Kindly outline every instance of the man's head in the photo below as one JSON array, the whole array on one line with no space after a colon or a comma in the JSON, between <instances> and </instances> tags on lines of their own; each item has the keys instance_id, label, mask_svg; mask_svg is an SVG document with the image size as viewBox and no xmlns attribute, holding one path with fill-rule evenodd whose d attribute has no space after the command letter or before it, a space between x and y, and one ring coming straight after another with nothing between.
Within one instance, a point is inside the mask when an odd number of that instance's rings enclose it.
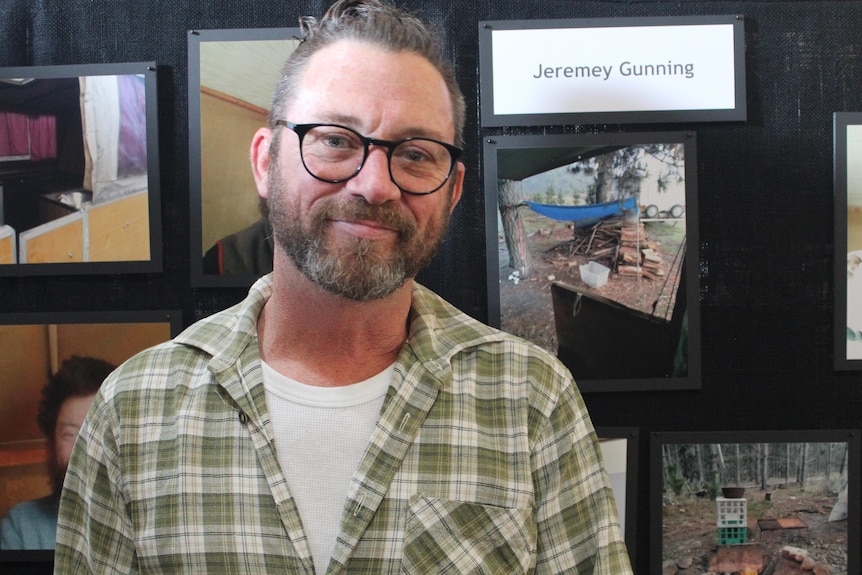
<instances>
[{"instance_id":1,"label":"man's head","mask_svg":"<svg viewBox=\"0 0 862 575\"><path fill-rule=\"evenodd\" d=\"M408 52L416 54L428 61L439 73L446 83L451 100L455 128L454 145L463 147L463 132L466 114L464 97L457 83L452 65L443 58L442 33L414 16L378 0L337 0L326 12L320 20L309 16L300 18L301 42L286 62L274 92L269 117L270 127L275 127L275 121L285 118L285 111L297 94L299 83L310 60L318 51L339 41L346 40L375 45L391 52ZM278 134L273 142L277 150Z\"/></svg>"},{"instance_id":2,"label":"man's head","mask_svg":"<svg viewBox=\"0 0 862 575\"><path fill-rule=\"evenodd\" d=\"M269 128L259 129L252 144L252 163L259 192L266 200L276 242L276 268L280 253L309 280L336 295L361 302L386 297L412 279L431 259L444 238L451 210L460 198L464 169L453 146L461 139L464 117L463 101L449 67L444 64L432 35L419 20L375 0L344 0L336 3L321 20L303 19L306 37L285 65L285 75L276 90ZM441 151L434 163L444 163L432 186L415 180L410 170L427 156L422 143ZM351 170L332 169L335 149L359 160Z\"/></svg>"},{"instance_id":3,"label":"man's head","mask_svg":"<svg viewBox=\"0 0 862 575\"><path fill-rule=\"evenodd\" d=\"M64 361L59 369L49 380L43 389L37 420L41 430L47 438L50 452L49 465L56 494L60 492L68 465L70 453L86 414L100 385L115 366L103 360L87 357L72 356Z\"/></svg>"}]
</instances>

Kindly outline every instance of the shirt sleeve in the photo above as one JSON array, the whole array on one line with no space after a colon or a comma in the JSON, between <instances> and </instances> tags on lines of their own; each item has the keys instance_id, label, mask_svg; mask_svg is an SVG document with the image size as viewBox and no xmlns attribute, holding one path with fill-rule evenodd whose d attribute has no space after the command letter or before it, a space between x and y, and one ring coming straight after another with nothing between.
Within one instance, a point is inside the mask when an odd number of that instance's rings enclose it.
<instances>
[{"instance_id":1,"label":"shirt sleeve","mask_svg":"<svg viewBox=\"0 0 862 575\"><path fill-rule=\"evenodd\" d=\"M533 453L533 471L537 494L537 517L538 539L536 574L628 575L632 572L610 484L601 458L599 444L582 398L573 381L569 380L565 384L560 397L549 418L545 421Z\"/></svg>"},{"instance_id":2,"label":"shirt sleeve","mask_svg":"<svg viewBox=\"0 0 862 575\"><path fill-rule=\"evenodd\" d=\"M71 455L60 504L54 571L55 575L104 575L135 574L139 572L132 534L131 523L122 491L123 482L119 474L116 418L101 393L98 393Z\"/></svg>"}]
</instances>

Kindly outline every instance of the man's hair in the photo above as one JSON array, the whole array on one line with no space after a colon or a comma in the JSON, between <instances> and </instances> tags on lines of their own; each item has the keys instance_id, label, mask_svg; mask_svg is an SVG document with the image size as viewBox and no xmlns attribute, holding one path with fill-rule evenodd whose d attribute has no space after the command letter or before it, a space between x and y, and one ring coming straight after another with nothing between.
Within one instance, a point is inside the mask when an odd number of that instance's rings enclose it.
<instances>
[{"instance_id":1,"label":"man's hair","mask_svg":"<svg viewBox=\"0 0 862 575\"><path fill-rule=\"evenodd\" d=\"M456 80L453 67L443 57L442 33L416 17L379 0L337 0L318 21L315 17L301 17L299 21L302 35L300 44L287 60L275 89L269 119L270 127L275 127L275 121L283 119L285 111L297 91L298 83L312 56L320 50L341 40L350 40L369 43L392 52L410 52L423 57L437 69L446 83L451 98L455 131L455 145L463 146L463 133L466 113L464 99ZM271 144L271 152L275 155L278 145L278 134Z\"/></svg>"},{"instance_id":2,"label":"man's hair","mask_svg":"<svg viewBox=\"0 0 862 575\"><path fill-rule=\"evenodd\" d=\"M62 405L68 398L88 396L96 393L104 380L116 367L110 363L100 359L90 357L72 356L64 361L42 390L42 397L39 407L37 419L40 428L51 443L53 443L56 423Z\"/></svg>"}]
</instances>

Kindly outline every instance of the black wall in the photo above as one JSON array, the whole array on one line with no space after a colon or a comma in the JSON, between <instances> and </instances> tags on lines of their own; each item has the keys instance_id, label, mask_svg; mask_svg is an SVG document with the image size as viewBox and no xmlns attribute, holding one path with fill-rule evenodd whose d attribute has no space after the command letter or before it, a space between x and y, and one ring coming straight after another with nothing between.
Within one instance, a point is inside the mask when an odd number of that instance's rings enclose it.
<instances>
[{"instance_id":1,"label":"black wall","mask_svg":"<svg viewBox=\"0 0 862 575\"><path fill-rule=\"evenodd\" d=\"M862 1L721 1L403 0L398 3L444 26L468 105L466 190L442 253L420 279L474 317L486 319L485 237L481 137L493 134L563 133L570 131L693 130L697 135L703 374L698 391L589 394L586 399L597 426L638 426L641 436L638 571L646 573L649 524L645 505L648 495L647 450L650 433L657 431L813 429L859 428L862 376L832 370L833 258L832 112L862 110ZM742 123L527 128L482 130L478 126L478 21L489 20L703 15L742 14L746 21L748 120ZM158 64L164 272L156 274L52 277L0 277L0 313L159 309L182 309L185 324L234 303L244 295L244 288L190 288L187 93L187 34L190 29L292 27L300 14L319 15L329 2L238 0L1 0L0 13L0 67L155 60Z\"/></svg>"}]
</instances>

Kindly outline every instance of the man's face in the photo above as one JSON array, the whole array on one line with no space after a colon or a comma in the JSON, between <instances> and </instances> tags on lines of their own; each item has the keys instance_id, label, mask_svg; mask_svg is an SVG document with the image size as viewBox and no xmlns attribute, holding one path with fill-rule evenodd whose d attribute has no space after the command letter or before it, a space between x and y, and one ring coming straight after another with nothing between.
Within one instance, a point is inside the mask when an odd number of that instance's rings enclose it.
<instances>
[{"instance_id":1,"label":"man's face","mask_svg":"<svg viewBox=\"0 0 862 575\"><path fill-rule=\"evenodd\" d=\"M58 490L62 487L62 483L67 469L71 452L87 413L93 401L95 394L84 396L75 396L67 398L60 407L54 433L54 455L52 463L54 479Z\"/></svg>"},{"instance_id":2,"label":"man's face","mask_svg":"<svg viewBox=\"0 0 862 575\"><path fill-rule=\"evenodd\" d=\"M297 135L282 127L278 156L269 159L264 182L258 181L260 193L267 198L277 246L307 278L335 294L361 302L387 296L417 274L435 254L446 233L450 212L460 197L464 165L458 164L444 187L428 196L404 195L390 179L385 148L372 147L359 175L335 185L314 179L302 166ZM338 123L367 136L391 140L420 135L452 143L454 134L450 97L443 78L426 60L414 54L386 52L372 45L343 41L320 51L312 58L300 82L298 93L286 110L286 120L296 123Z\"/></svg>"}]
</instances>

